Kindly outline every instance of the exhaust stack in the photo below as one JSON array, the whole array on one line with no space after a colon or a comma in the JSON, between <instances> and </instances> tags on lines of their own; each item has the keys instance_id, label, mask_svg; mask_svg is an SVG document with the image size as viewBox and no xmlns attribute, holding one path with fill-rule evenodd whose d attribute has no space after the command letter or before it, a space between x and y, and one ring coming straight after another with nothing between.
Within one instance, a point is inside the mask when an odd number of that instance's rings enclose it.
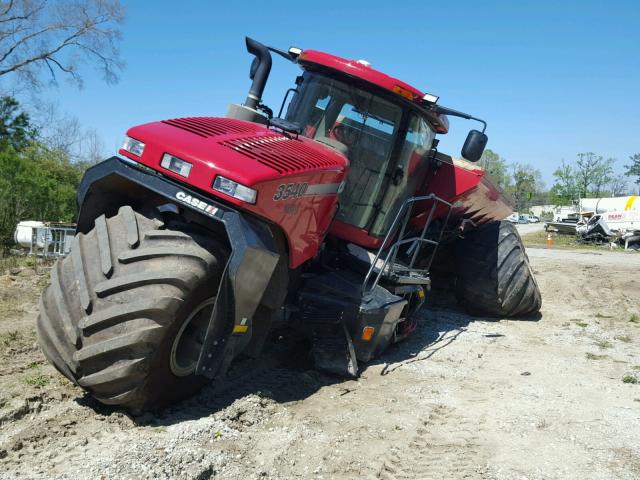
<instances>
[{"instance_id":1,"label":"exhaust stack","mask_svg":"<svg viewBox=\"0 0 640 480\"><path fill-rule=\"evenodd\" d=\"M261 101L263 92L272 66L272 59L268 48L259 42L246 36L246 43L247 51L255 56L252 62L249 77L253 81L243 105L231 104L227 113L227 117L249 121L262 124L267 124L268 120L266 116L257 110L257 108Z\"/></svg>"},{"instance_id":2,"label":"exhaust stack","mask_svg":"<svg viewBox=\"0 0 640 480\"><path fill-rule=\"evenodd\" d=\"M250 73L250 77L253 81L244 104L247 108L255 109L260 102L272 65L272 60L270 52L266 46L246 36L246 45L248 52L254 55L255 57L251 65Z\"/></svg>"}]
</instances>

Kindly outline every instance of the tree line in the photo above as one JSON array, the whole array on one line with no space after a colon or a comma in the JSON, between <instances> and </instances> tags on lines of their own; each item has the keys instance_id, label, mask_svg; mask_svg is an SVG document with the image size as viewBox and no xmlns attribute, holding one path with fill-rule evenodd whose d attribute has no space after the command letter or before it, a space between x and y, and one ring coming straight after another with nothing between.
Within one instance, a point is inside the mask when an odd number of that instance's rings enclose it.
<instances>
[{"instance_id":1,"label":"tree line","mask_svg":"<svg viewBox=\"0 0 640 480\"><path fill-rule=\"evenodd\" d=\"M570 162L563 160L553 173L554 179L553 185L547 189L542 179L541 171L529 164L510 163L494 151L487 149L479 162L489 177L508 194L513 198L516 212L527 212L532 205L567 205L578 198L620 196L631 194L640 188L640 152L629 157L630 163L624 165L624 174L615 174L616 159L611 157L603 157L592 152L578 153L575 160ZM636 179L633 185L629 185L634 176Z\"/></svg>"},{"instance_id":2,"label":"tree line","mask_svg":"<svg viewBox=\"0 0 640 480\"><path fill-rule=\"evenodd\" d=\"M124 19L124 10L118 0L79 0L56 2L44 0L0 0L0 251L6 251L13 243L13 232L19 220L72 221L76 213L75 193L85 168L102 157L103 146L95 131L82 128L76 119L62 116L51 105L44 109L40 94L44 88L56 85L61 78L82 87L82 69L92 66L98 69L107 83L117 82L119 72L123 67L118 48L120 40L120 26Z\"/></svg>"},{"instance_id":3,"label":"tree line","mask_svg":"<svg viewBox=\"0 0 640 480\"><path fill-rule=\"evenodd\" d=\"M68 222L73 220L76 212L75 193L84 171L92 161L74 159L70 151L51 143L39 133L41 129L32 123L28 114L20 109L19 102L10 96L0 97L0 179L0 246L4 251L13 244L13 233L18 222L22 220L34 220Z\"/></svg>"}]
</instances>

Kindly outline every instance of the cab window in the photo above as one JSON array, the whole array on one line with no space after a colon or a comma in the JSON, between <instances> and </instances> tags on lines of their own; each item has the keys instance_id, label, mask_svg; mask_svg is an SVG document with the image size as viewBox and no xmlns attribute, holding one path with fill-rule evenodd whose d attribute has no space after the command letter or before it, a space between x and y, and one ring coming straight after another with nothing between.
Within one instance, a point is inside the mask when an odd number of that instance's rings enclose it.
<instances>
[{"instance_id":1,"label":"cab window","mask_svg":"<svg viewBox=\"0 0 640 480\"><path fill-rule=\"evenodd\" d=\"M357 87L335 79L314 73L305 73L303 82L289 106L286 119L300 126L303 135L336 148L348 157L350 164L349 171L345 187L340 196L340 207L336 218L341 221L362 228L369 226L378 210L377 200L385 183L389 163L397 132L402 116L402 108L397 105Z\"/></svg>"},{"instance_id":2,"label":"cab window","mask_svg":"<svg viewBox=\"0 0 640 480\"><path fill-rule=\"evenodd\" d=\"M381 236L386 234L404 201L413 196L424 180L428 166L428 155L435 137L435 133L425 119L419 114L411 113L407 127L405 138L400 152L395 170L392 174L378 215L370 233L375 236Z\"/></svg>"}]
</instances>

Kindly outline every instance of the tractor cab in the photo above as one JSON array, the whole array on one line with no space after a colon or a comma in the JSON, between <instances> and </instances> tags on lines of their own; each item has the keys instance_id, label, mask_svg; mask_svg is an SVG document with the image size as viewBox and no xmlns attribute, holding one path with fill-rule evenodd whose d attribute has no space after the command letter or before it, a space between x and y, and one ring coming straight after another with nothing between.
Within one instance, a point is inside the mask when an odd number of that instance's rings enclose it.
<instances>
[{"instance_id":1,"label":"tractor cab","mask_svg":"<svg viewBox=\"0 0 640 480\"><path fill-rule=\"evenodd\" d=\"M351 60L309 49L296 56L295 60L305 72L296 79L296 88L286 111L285 121L296 126L300 134L333 148L346 156L349 161L349 173L340 196L339 207L332 230L333 235L369 248L379 247L404 203L415 195L424 184L437 143L435 135L448 133L449 124L445 113L456 115L456 111L434 108L437 97L424 93L401 81L374 69L364 60ZM467 155L480 157L477 152L467 151ZM287 97L279 113L283 111Z\"/></svg>"},{"instance_id":2,"label":"tractor cab","mask_svg":"<svg viewBox=\"0 0 640 480\"><path fill-rule=\"evenodd\" d=\"M338 75L320 71L306 71L302 76L295 94L287 109L286 120L298 126L302 135L329 146L344 154L349 159L349 172L339 202L340 206L336 218L338 225L334 232L359 231L372 241L386 233L400 205L408 198L414 195L424 179L429 165L428 159L435 136L435 129L424 115L408 106L397 95L387 94L368 85L349 82Z\"/></svg>"},{"instance_id":3,"label":"tractor cab","mask_svg":"<svg viewBox=\"0 0 640 480\"><path fill-rule=\"evenodd\" d=\"M293 47L286 51L266 46L247 37L247 50L255 56L249 73L253 82L244 105L230 105L229 117L265 124L271 128L306 137L333 149L346 157L349 162L348 176L341 186L339 205L331 230L331 235L367 248L380 248L396 217L424 184L437 143L435 135L448 133L448 115L485 122L470 115L437 105L438 97L425 93L402 81L377 70L364 60L352 60L313 50L303 50ZM271 51L299 65L304 73L296 78L295 87L288 90L275 119L271 109L260 102L270 72L272 59ZM483 132L471 130L462 150L463 157L474 162L479 159L488 140Z\"/></svg>"}]
</instances>

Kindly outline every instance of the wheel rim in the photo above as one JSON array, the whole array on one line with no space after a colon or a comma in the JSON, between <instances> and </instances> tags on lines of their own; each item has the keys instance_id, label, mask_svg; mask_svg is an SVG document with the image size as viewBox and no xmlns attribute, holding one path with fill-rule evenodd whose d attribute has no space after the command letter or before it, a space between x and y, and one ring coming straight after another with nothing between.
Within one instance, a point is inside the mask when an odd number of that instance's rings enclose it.
<instances>
[{"instance_id":1,"label":"wheel rim","mask_svg":"<svg viewBox=\"0 0 640 480\"><path fill-rule=\"evenodd\" d=\"M198 305L187 318L182 325L175 338L172 347L170 357L170 367L172 372L177 376L187 376L193 374L195 371L200 353L202 349L207 329L212 312L215 306L216 297L212 297Z\"/></svg>"}]
</instances>

